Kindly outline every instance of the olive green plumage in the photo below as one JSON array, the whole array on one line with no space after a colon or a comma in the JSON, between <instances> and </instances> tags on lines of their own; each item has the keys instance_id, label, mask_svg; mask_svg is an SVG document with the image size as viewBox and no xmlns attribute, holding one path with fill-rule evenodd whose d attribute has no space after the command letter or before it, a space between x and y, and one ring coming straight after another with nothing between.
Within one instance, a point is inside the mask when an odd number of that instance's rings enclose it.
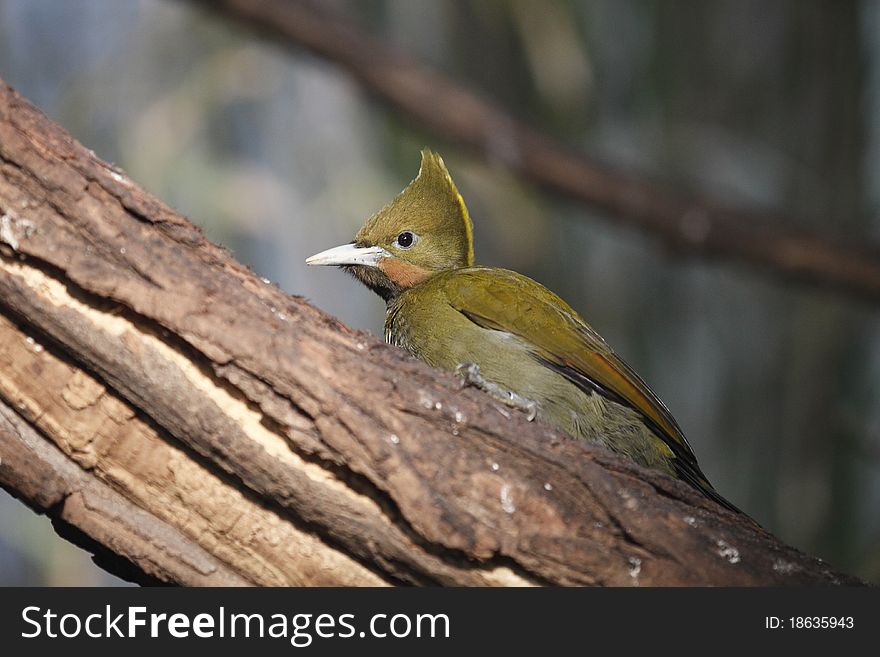
<instances>
[{"instance_id":1,"label":"olive green plumage","mask_svg":"<svg viewBox=\"0 0 880 657\"><path fill-rule=\"evenodd\" d=\"M385 339L431 365L452 371L464 365L476 364L484 381L534 403L538 417L573 436L600 444L641 464L680 478L712 498L733 509L712 487L700 470L692 450L671 414L641 379L567 303L540 284L511 270L473 266L472 229L467 209L440 157L425 149L418 177L387 206L367 221L353 243L310 257L309 264L329 264L343 266L387 301Z\"/></svg>"}]
</instances>

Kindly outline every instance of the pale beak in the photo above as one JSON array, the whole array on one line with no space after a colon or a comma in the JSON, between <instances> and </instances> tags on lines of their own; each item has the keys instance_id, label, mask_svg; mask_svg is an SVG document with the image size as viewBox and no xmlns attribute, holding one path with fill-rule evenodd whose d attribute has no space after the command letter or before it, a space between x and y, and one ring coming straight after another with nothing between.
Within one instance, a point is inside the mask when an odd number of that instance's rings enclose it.
<instances>
[{"instance_id":1,"label":"pale beak","mask_svg":"<svg viewBox=\"0 0 880 657\"><path fill-rule=\"evenodd\" d=\"M360 265L370 267L377 267L380 260L390 257L390 253L379 246L359 247L354 244L345 244L321 252L311 256L305 260L307 265L320 266L331 266Z\"/></svg>"}]
</instances>

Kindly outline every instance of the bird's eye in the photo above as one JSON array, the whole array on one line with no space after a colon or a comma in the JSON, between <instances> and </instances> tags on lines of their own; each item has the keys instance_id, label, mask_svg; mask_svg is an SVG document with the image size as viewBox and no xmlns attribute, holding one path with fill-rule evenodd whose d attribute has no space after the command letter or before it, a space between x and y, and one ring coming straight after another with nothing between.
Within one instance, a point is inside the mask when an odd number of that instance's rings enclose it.
<instances>
[{"instance_id":1,"label":"bird's eye","mask_svg":"<svg viewBox=\"0 0 880 657\"><path fill-rule=\"evenodd\" d=\"M409 249L417 242L417 235L410 231L404 231L399 234L395 240L394 245L395 246L402 249Z\"/></svg>"}]
</instances>

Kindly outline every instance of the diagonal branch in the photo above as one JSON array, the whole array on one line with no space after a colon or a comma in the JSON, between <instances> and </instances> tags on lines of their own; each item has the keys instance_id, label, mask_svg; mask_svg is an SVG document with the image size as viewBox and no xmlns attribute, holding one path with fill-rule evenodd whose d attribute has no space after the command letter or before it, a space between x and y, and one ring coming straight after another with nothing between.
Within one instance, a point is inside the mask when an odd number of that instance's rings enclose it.
<instances>
[{"instance_id":1,"label":"diagonal branch","mask_svg":"<svg viewBox=\"0 0 880 657\"><path fill-rule=\"evenodd\" d=\"M773 537L746 517L726 511L678 481L567 438L502 409L478 390L459 390L452 376L429 368L368 335L348 329L297 298L267 284L203 236L198 229L78 143L0 81L0 414L0 484L101 554L104 564L123 563L143 577L180 584L344 585L423 584L478 585L577 584L645 585L857 583Z\"/></svg>"},{"instance_id":2,"label":"diagonal branch","mask_svg":"<svg viewBox=\"0 0 880 657\"><path fill-rule=\"evenodd\" d=\"M797 228L789 218L726 207L709 198L680 196L647 179L600 164L529 127L454 80L391 49L344 20L313 8L310 3L292 0L200 0L214 10L255 27L268 36L284 44L301 47L342 67L372 94L435 135L504 164L528 180L602 211L609 220L645 231L681 255L751 263L771 275L809 285L831 288L874 302L880 301L880 245L836 241L829 237Z\"/></svg>"}]
</instances>

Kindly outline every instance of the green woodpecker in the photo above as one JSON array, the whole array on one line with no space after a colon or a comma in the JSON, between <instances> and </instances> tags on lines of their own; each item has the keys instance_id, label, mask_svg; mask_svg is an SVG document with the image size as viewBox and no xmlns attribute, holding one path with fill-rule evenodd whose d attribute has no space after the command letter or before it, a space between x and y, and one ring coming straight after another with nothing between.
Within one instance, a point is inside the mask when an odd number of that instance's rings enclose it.
<instances>
[{"instance_id":1,"label":"green woodpecker","mask_svg":"<svg viewBox=\"0 0 880 657\"><path fill-rule=\"evenodd\" d=\"M399 346L430 365L455 372L509 405L518 407L577 438L600 444L641 464L677 477L729 508L735 508L720 496L701 472L692 449L668 409L646 384L564 300L528 277L509 270L474 265L471 222L466 206L439 155L424 149L418 176L388 205L367 220L352 242L308 257L307 264L341 266L382 297L388 306L384 330L386 342Z\"/></svg>"}]
</instances>

